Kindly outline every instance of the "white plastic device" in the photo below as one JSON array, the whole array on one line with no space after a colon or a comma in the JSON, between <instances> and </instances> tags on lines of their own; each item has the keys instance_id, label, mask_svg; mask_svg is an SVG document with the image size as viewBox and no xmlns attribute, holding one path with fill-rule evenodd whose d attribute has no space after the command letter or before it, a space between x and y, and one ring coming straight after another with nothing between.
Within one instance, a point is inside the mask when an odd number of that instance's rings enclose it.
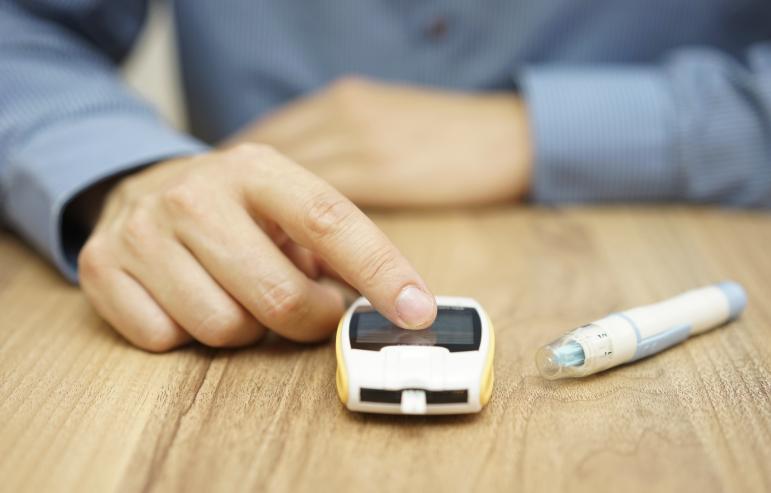
<instances>
[{"instance_id":1,"label":"white plastic device","mask_svg":"<svg viewBox=\"0 0 771 493\"><path fill-rule=\"evenodd\" d=\"M436 321L431 327L420 330L403 329L394 325L377 312L365 298L358 299L348 310L338 326L336 346L337 364L336 384L340 399L351 411L397 414L454 414L479 412L490 399L493 385L494 330L486 313L479 303L470 298L439 296L437 300L438 311Z\"/></svg>"},{"instance_id":2,"label":"white plastic device","mask_svg":"<svg viewBox=\"0 0 771 493\"><path fill-rule=\"evenodd\" d=\"M727 281L718 284L688 291L677 296L654 304L639 307L610 315L575 329L540 349L536 354L536 364L542 376L550 380L571 377L582 377L653 355L685 340L690 336L702 333L736 319L746 306L746 295L742 287L734 282Z\"/></svg>"}]
</instances>

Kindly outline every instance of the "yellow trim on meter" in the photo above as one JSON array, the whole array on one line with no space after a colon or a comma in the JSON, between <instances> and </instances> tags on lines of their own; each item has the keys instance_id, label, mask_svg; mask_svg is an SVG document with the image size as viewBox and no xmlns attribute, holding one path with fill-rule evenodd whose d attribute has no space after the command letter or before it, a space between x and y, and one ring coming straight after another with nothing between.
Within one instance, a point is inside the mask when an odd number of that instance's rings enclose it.
<instances>
[{"instance_id":1,"label":"yellow trim on meter","mask_svg":"<svg viewBox=\"0 0 771 493\"><path fill-rule=\"evenodd\" d=\"M485 406L489 401L491 397L494 383L494 370L493 365L495 346L495 331L489 316L486 316L489 329L489 347L482 375L480 386L480 402L481 406Z\"/></svg>"},{"instance_id":2,"label":"yellow trim on meter","mask_svg":"<svg viewBox=\"0 0 771 493\"><path fill-rule=\"evenodd\" d=\"M342 353L342 341L343 323L347 317L343 317L338 325L336 339L336 357L337 361L336 380L336 386L339 397L343 404L347 404L348 398L348 379Z\"/></svg>"}]
</instances>

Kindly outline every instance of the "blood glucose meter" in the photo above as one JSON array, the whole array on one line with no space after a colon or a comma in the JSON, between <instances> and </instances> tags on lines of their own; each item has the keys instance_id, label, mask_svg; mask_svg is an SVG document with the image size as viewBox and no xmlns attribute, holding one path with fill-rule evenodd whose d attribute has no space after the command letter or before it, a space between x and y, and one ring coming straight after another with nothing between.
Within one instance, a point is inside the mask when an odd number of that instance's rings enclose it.
<instances>
[{"instance_id":1,"label":"blood glucose meter","mask_svg":"<svg viewBox=\"0 0 771 493\"><path fill-rule=\"evenodd\" d=\"M438 296L437 300L438 310L436 319L432 326L419 330L404 329L396 326L376 311L366 299L360 298L347 310L338 327L336 344L337 366L336 383L340 400L352 411L397 414L455 414L479 412L491 398L493 383L494 330L486 313L476 300L468 298Z\"/></svg>"}]
</instances>

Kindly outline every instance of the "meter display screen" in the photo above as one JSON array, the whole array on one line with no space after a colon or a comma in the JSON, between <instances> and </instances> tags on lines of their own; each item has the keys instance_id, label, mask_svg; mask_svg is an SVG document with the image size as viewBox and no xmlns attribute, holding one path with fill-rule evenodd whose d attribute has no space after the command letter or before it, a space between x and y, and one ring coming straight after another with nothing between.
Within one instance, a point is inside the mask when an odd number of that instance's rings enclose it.
<instances>
[{"instance_id":1,"label":"meter display screen","mask_svg":"<svg viewBox=\"0 0 771 493\"><path fill-rule=\"evenodd\" d=\"M359 349L377 351L387 346L401 345L422 346L434 346L443 347L452 352L479 350L481 338L481 323L476 309L463 307L440 307L434 324L427 328L419 330L412 330L400 328L389 321L371 307L361 307L354 312L351 319L350 331L350 342L352 349Z\"/></svg>"}]
</instances>

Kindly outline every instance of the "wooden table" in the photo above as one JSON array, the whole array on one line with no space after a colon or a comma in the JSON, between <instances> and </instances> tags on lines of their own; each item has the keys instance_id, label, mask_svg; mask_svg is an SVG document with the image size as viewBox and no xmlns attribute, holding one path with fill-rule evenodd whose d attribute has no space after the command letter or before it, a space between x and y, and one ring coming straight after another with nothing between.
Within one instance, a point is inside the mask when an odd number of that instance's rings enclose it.
<instances>
[{"instance_id":1,"label":"wooden table","mask_svg":"<svg viewBox=\"0 0 771 493\"><path fill-rule=\"evenodd\" d=\"M425 276L436 293L474 296L487 308L497 330L496 385L491 404L480 415L452 417L403 417L351 414L339 404L334 387L335 358L332 343L305 347L274 338L245 350L213 350L198 346L163 355L147 354L128 345L95 316L76 287L68 286L54 271L7 234L0 241L0 490L153 491L435 491L497 490L504 491L771 491L771 216L758 213L663 207L659 208L515 209L381 216L375 218ZM739 322L693 339L658 356L584 380L549 382L538 377L532 358L535 350L567 329L619 309L649 302L728 277L743 283L749 295L749 307Z\"/></svg>"}]
</instances>

